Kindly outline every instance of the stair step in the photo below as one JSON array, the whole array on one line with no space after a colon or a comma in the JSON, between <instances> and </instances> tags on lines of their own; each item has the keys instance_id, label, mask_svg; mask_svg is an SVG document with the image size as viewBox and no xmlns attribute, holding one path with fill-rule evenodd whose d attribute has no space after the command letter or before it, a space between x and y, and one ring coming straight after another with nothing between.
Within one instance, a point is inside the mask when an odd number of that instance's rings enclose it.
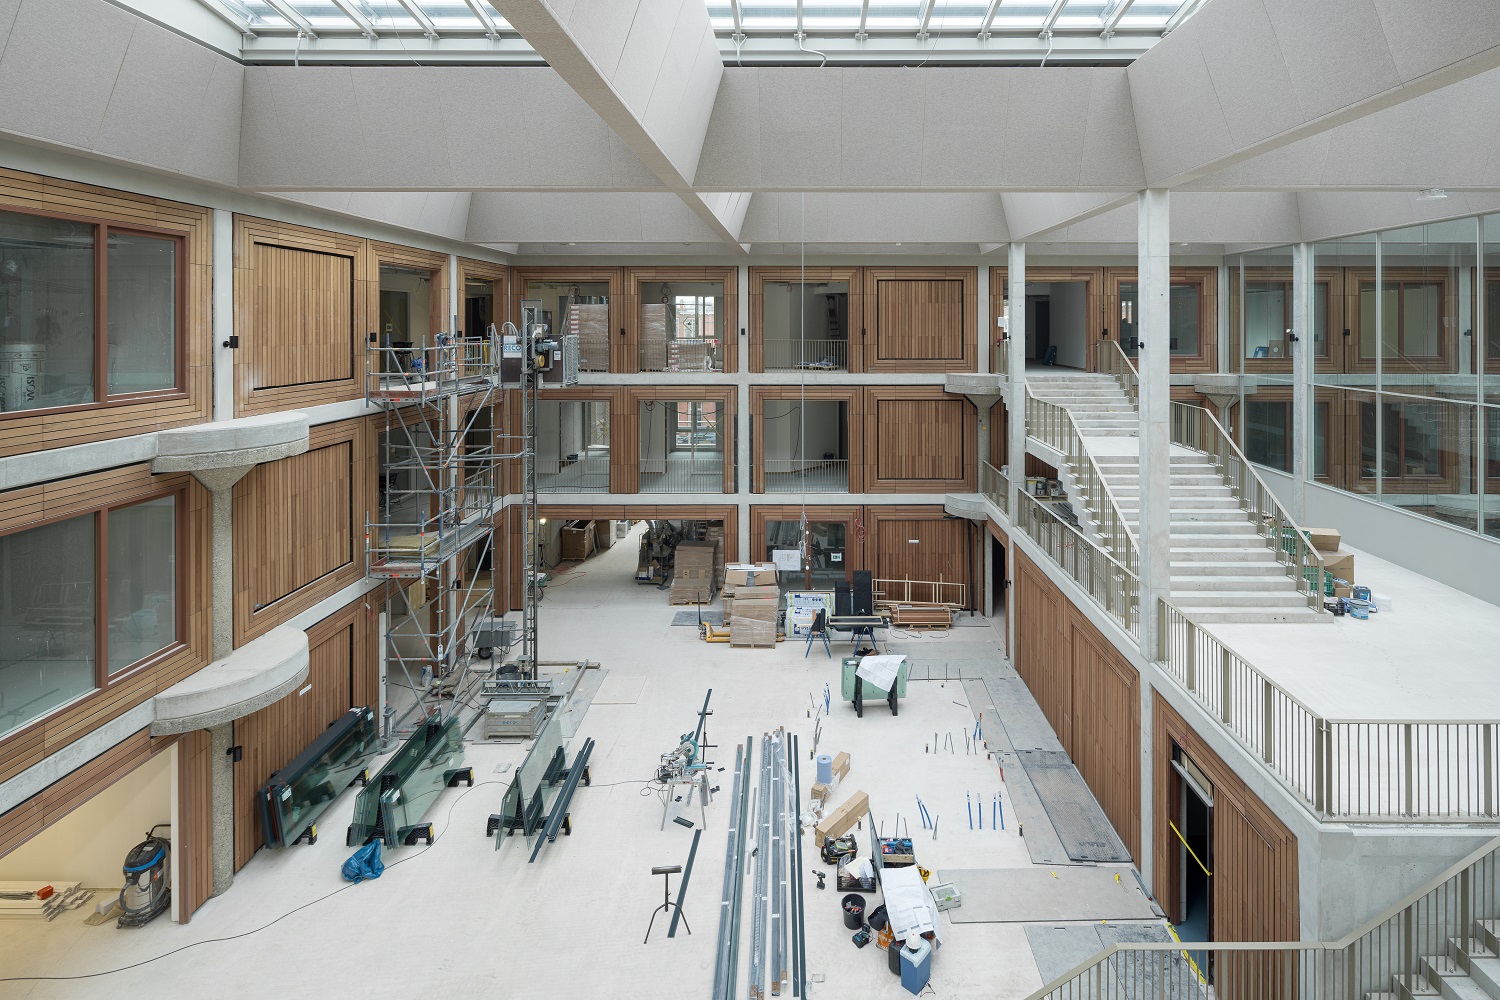
<instances>
[{"instance_id":1,"label":"stair step","mask_svg":"<svg viewBox=\"0 0 1500 1000\"><path fill-rule=\"evenodd\" d=\"M1429 983L1436 987L1441 995L1449 1000L1493 1000L1492 996L1451 959L1446 956L1422 957L1420 965L1423 973Z\"/></svg>"},{"instance_id":2,"label":"stair step","mask_svg":"<svg viewBox=\"0 0 1500 1000\"><path fill-rule=\"evenodd\" d=\"M1181 590L1173 585L1172 590L1173 598L1181 603L1202 607L1235 608L1291 608L1306 607L1306 597L1294 590L1284 593L1242 590L1201 591L1195 590Z\"/></svg>"},{"instance_id":3,"label":"stair step","mask_svg":"<svg viewBox=\"0 0 1500 1000\"><path fill-rule=\"evenodd\" d=\"M1500 998L1500 958L1492 957L1470 957L1469 962L1469 971L1471 978L1485 990L1490 997Z\"/></svg>"},{"instance_id":4,"label":"stair step","mask_svg":"<svg viewBox=\"0 0 1500 1000\"><path fill-rule=\"evenodd\" d=\"M1475 920L1475 929L1476 935L1492 953L1500 954L1500 920L1490 919Z\"/></svg>"},{"instance_id":5,"label":"stair step","mask_svg":"<svg viewBox=\"0 0 1500 1000\"><path fill-rule=\"evenodd\" d=\"M1203 593L1221 591L1241 594L1252 592L1260 594L1295 593L1293 581L1285 576L1258 577L1175 575L1170 576L1170 588L1174 594Z\"/></svg>"},{"instance_id":6,"label":"stair step","mask_svg":"<svg viewBox=\"0 0 1500 1000\"><path fill-rule=\"evenodd\" d=\"M1272 551L1261 541L1256 541L1253 546L1246 546L1246 535L1229 532L1224 532L1212 534L1188 532L1172 532L1172 552L1188 552L1212 549L1216 550L1231 549L1247 551L1263 549L1268 555Z\"/></svg>"},{"instance_id":7,"label":"stair step","mask_svg":"<svg viewBox=\"0 0 1500 1000\"><path fill-rule=\"evenodd\" d=\"M1279 563L1269 559L1265 561L1224 561L1206 560L1197 561L1173 558L1169 566L1174 578L1179 574L1196 578L1221 576L1228 577L1253 578L1266 577L1277 578L1284 577L1285 573ZM1174 557L1178 554L1173 552Z\"/></svg>"},{"instance_id":8,"label":"stair step","mask_svg":"<svg viewBox=\"0 0 1500 1000\"><path fill-rule=\"evenodd\" d=\"M1275 623L1298 624L1320 624L1333 622L1333 615L1318 614L1309 608L1258 608L1250 607L1235 609L1194 605L1190 602L1177 602L1181 610L1196 622L1207 624L1268 624Z\"/></svg>"}]
</instances>

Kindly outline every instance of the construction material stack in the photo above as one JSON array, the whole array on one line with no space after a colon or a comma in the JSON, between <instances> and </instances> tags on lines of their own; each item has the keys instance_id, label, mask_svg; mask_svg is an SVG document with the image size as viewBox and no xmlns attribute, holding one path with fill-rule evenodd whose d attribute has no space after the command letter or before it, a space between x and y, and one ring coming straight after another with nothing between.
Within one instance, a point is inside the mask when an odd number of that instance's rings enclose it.
<instances>
[{"instance_id":1,"label":"construction material stack","mask_svg":"<svg viewBox=\"0 0 1500 1000\"><path fill-rule=\"evenodd\" d=\"M674 605L699 603L706 604L712 601L715 593L715 580L714 567L718 559L719 543L714 541L684 541L677 544L674 562L674 570L669 602Z\"/></svg>"}]
</instances>

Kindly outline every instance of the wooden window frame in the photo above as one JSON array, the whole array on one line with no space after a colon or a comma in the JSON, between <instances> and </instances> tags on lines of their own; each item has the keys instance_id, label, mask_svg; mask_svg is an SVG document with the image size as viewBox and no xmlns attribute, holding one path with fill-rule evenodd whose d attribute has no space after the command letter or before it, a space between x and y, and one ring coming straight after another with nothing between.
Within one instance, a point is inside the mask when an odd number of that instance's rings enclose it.
<instances>
[{"instance_id":1,"label":"wooden window frame","mask_svg":"<svg viewBox=\"0 0 1500 1000\"><path fill-rule=\"evenodd\" d=\"M184 483L49 518L23 523L0 531L0 538L47 526L88 518L93 519L94 655L94 687L0 735L0 741L5 741L24 731L130 680L139 673L168 659L189 648L189 605L187 552L190 545L187 511L187 485ZM109 667L108 553L109 549L108 524L110 513L166 497L174 498L173 552L174 592L174 641L165 646L112 672Z\"/></svg>"},{"instance_id":2,"label":"wooden window frame","mask_svg":"<svg viewBox=\"0 0 1500 1000\"><path fill-rule=\"evenodd\" d=\"M772 400L787 401L805 399L809 402L841 402L846 404L846 420L848 427L848 494L859 494L865 492L864 459L864 391L858 386L756 385L750 389L751 476L751 492L758 495L764 494L764 417L765 403Z\"/></svg>"},{"instance_id":3,"label":"wooden window frame","mask_svg":"<svg viewBox=\"0 0 1500 1000\"><path fill-rule=\"evenodd\" d=\"M863 338L854 337L853 325L857 321L864 323L864 285L863 268L822 266L803 269L796 267L753 267L749 267L749 285L748 372L764 373L765 324L764 319L764 289L767 282L847 282L849 290L848 312L850 328L847 332L848 343L845 372L849 374L863 373Z\"/></svg>"},{"instance_id":4,"label":"wooden window frame","mask_svg":"<svg viewBox=\"0 0 1500 1000\"><path fill-rule=\"evenodd\" d=\"M468 281L472 280L492 283L494 287L495 302L494 319L497 328L509 319L511 313L510 300L510 282L511 268L507 265L463 257L458 257L458 283L461 319Z\"/></svg>"},{"instance_id":5,"label":"wooden window frame","mask_svg":"<svg viewBox=\"0 0 1500 1000\"><path fill-rule=\"evenodd\" d=\"M1396 284L1403 299L1406 284L1432 284L1438 286L1440 307L1437 355L1412 356L1404 354L1404 310L1397 306L1398 327L1396 335L1397 357L1381 357L1381 364L1387 374L1427 373L1451 373L1457 371L1458 331L1444 328L1444 320L1457 314L1457 290L1450 271L1431 272L1420 268L1383 268L1380 275L1380 284ZM1375 268L1348 268L1345 279L1346 312L1344 329L1349 331L1345 362L1347 372L1372 373L1377 370L1378 330L1371 333L1369 357L1362 356L1367 334L1363 327L1361 296L1368 284L1378 297ZM1392 368L1393 364L1408 369L1404 372Z\"/></svg>"},{"instance_id":6,"label":"wooden window frame","mask_svg":"<svg viewBox=\"0 0 1500 1000\"><path fill-rule=\"evenodd\" d=\"M738 285L738 267L634 267L624 269L624 323L626 348L634 359L630 372L640 372L639 353L642 326L640 310L643 303L639 286L644 282L695 282L720 283L723 288L723 372L659 372L669 377L690 377L706 374L730 374L739 372Z\"/></svg>"},{"instance_id":7,"label":"wooden window frame","mask_svg":"<svg viewBox=\"0 0 1500 1000\"><path fill-rule=\"evenodd\" d=\"M846 540L844 560L845 580L851 580L853 571L865 569L864 537L860 534L864 520L864 508L859 506L810 506L805 509L809 523L842 524L846 529ZM793 504L763 504L750 507L750 546L756 562L762 558L759 554L766 551L769 521L797 521L802 517L803 507Z\"/></svg>"},{"instance_id":8,"label":"wooden window frame","mask_svg":"<svg viewBox=\"0 0 1500 1000\"><path fill-rule=\"evenodd\" d=\"M82 216L33 208L0 200L0 211L89 225L94 231L93 374L95 400L86 403L0 412L0 422L23 417L46 417L54 414L99 409L187 398L188 334L187 324L189 271L187 235L182 232L135 224L119 223L91 216ZM172 241L174 247L173 276L174 321L173 326L173 384L171 388L128 393L109 393L108 388L108 240L112 232Z\"/></svg>"},{"instance_id":9,"label":"wooden window frame","mask_svg":"<svg viewBox=\"0 0 1500 1000\"><path fill-rule=\"evenodd\" d=\"M1396 481L1402 484L1445 484L1453 479L1452 452L1446 449L1440 452L1437 473L1410 474L1405 472L1405 428L1404 411L1407 406L1436 406L1453 405L1453 401L1436 398L1424 400L1401 397L1394 400L1385 397L1368 400L1360 399L1355 400L1354 426L1355 430L1353 437L1355 466L1358 482L1366 483ZM1379 477L1373 472L1366 476L1363 464L1364 427L1363 416L1365 406L1374 407L1376 421L1382 420L1385 406L1396 407L1399 433L1396 450L1396 458L1400 471L1394 474L1384 471L1384 455L1377 453L1374 461L1381 471ZM1372 451L1376 447L1372 441Z\"/></svg>"},{"instance_id":10,"label":"wooden window frame","mask_svg":"<svg viewBox=\"0 0 1500 1000\"><path fill-rule=\"evenodd\" d=\"M1199 334L1197 352L1193 354L1170 354L1170 369L1172 373L1209 373L1218 371L1218 290L1217 267L1184 266L1170 268L1170 287L1194 286L1198 289ZM1123 284L1139 285L1138 269L1133 267L1104 268L1105 290L1104 329L1113 331L1117 342L1119 334L1119 316Z\"/></svg>"},{"instance_id":11,"label":"wooden window frame","mask_svg":"<svg viewBox=\"0 0 1500 1000\"><path fill-rule=\"evenodd\" d=\"M512 322L519 326L521 319L521 302L529 297L529 284L533 282L550 283L591 283L604 282L608 284L608 306L610 346L609 374L636 373L636 357L626 323L628 312L625 302L626 293L624 269L611 267L550 267L518 267L511 270L510 316Z\"/></svg>"},{"instance_id":12,"label":"wooden window frame","mask_svg":"<svg viewBox=\"0 0 1500 1000\"><path fill-rule=\"evenodd\" d=\"M1290 354L1280 358L1257 358L1243 357L1244 332L1241 321L1241 307L1246 294L1246 287L1252 284L1281 284L1286 286L1286 327L1292 327L1293 298L1292 275L1291 269L1245 267L1244 282L1240 280L1241 268L1227 265L1230 271L1229 352L1231 370L1249 373L1290 373L1293 369L1293 359ZM1325 285L1327 297L1325 308L1325 354L1314 356L1314 367L1316 372L1336 372L1342 370L1343 349L1334 345L1345 327L1343 276L1345 268L1317 268L1314 275L1314 286Z\"/></svg>"},{"instance_id":13,"label":"wooden window frame","mask_svg":"<svg viewBox=\"0 0 1500 1000\"><path fill-rule=\"evenodd\" d=\"M735 494L737 455L736 441L737 421L737 391L735 387L719 385L669 384L647 387L636 386L619 389L611 406L612 471L611 493L639 493L640 461L640 407L645 403L668 402L714 402L719 404L723 444L723 478L720 491L725 494ZM618 458L623 467L618 478L615 474L614 444L617 440L626 450ZM616 415L616 406L621 407L621 415Z\"/></svg>"},{"instance_id":14,"label":"wooden window frame","mask_svg":"<svg viewBox=\"0 0 1500 1000\"><path fill-rule=\"evenodd\" d=\"M1026 267L1026 283L1080 283L1085 285L1085 293L1090 321L1085 330L1086 372L1097 371L1096 345L1109 339L1105 313L1104 268L1096 268L1061 266ZM990 313L986 349L992 352L991 372L999 368L993 361L993 352L1009 341L1009 329L1003 341L999 336L998 321L1004 314L1008 281L1008 266L995 266L990 268Z\"/></svg>"}]
</instances>

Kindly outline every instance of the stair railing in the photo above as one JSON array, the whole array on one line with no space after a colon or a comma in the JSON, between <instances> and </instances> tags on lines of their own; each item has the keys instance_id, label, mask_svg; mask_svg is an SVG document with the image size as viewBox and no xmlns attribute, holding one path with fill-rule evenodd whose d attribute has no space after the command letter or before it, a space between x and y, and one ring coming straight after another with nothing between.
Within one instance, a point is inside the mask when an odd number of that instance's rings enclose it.
<instances>
[{"instance_id":1,"label":"stair railing","mask_svg":"<svg viewBox=\"0 0 1500 1000\"><path fill-rule=\"evenodd\" d=\"M980 492L993 503L1007 517L1010 513L1008 498L1009 479L1005 473L988 462L982 462L980 469Z\"/></svg>"},{"instance_id":2,"label":"stair railing","mask_svg":"<svg viewBox=\"0 0 1500 1000\"><path fill-rule=\"evenodd\" d=\"M1064 406L1033 396L1028 387L1026 402L1026 428L1028 436L1035 437L1064 454L1081 498L1097 517L1098 533L1108 552L1134 575L1139 575L1139 551L1137 539L1120 509L1118 502L1093 457L1084 447L1081 433L1072 414Z\"/></svg>"},{"instance_id":3,"label":"stair railing","mask_svg":"<svg viewBox=\"0 0 1500 1000\"><path fill-rule=\"evenodd\" d=\"M1133 362L1124 352L1115 340L1102 340L1095 345L1096 371L1113 376L1134 405L1139 406L1139 377Z\"/></svg>"},{"instance_id":4,"label":"stair railing","mask_svg":"<svg viewBox=\"0 0 1500 1000\"><path fill-rule=\"evenodd\" d=\"M1242 509L1249 513L1258 532L1316 613L1327 613L1323 601L1326 586L1324 560L1305 530L1298 525L1273 492L1258 475L1231 436L1208 410L1194 405L1173 401L1171 405L1171 444L1202 452L1211 458Z\"/></svg>"},{"instance_id":5,"label":"stair railing","mask_svg":"<svg viewBox=\"0 0 1500 1000\"><path fill-rule=\"evenodd\" d=\"M1432 990L1421 971L1423 957L1449 956L1449 941L1473 938L1477 921L1500 917L1500 841L1497 837L1337 942L1224 942L1130 943L1113 945L1030 995L1026 1000L1120 1000L1131 997L1152 997L1158 1000L1202 1000L1211 995L1232 1000L1318 998L1361 1000L1366 996L1389 993L1398 983L1414 993Z\"/></svg>"}]
</instances>

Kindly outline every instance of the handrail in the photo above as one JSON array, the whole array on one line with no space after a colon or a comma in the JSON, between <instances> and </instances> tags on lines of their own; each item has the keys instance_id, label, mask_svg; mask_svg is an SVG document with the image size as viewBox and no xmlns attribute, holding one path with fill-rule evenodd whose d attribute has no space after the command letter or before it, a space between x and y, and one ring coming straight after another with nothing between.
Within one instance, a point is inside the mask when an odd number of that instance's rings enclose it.
<instances>
[{"instance_id":1,"label":"handrail","mask_svg":"<svg viewBox=\"0 0 1500 1000\"><path fill-rule=\"evenodd\" d=\"M1109 552L1134 574L1139 575L1139 548L1137 539L1124 516L1117 500L1092 455L1083 445L1081 432L1072 413L1063 406L1034 396L1028 385L1026 399L1026 426L1028 436L1034 436L1066 455L1067 463L1074 473L1074 481L1081 496L1098 514L1100 536L1108 541ZM1095 500L1102 495L1103 503Z\"/></svg>"},{"instance_id":2,"label":"handrail","mask_svg":"<svg viewBox=\"0 0 1500 1000\"><path fill-rule=\"evenodd\" d=\"M1256 529L1296 583L1298 591L1306 596L1308 606L1317 613L1324 614L1325 566L1322 555L1272 491L1254 470L1251 464L1212 413L1201 407L1174 401L1171 405L1171 443L1202 452L1213 458L1227 484L1242 508L1250 513Z\"/></svg>"},{"instance_id":3,"label":"handrail","mask_svg":"<svg viewBox=\"0 0 1500 1000\"><path fill-rule=\"evenodd\" d=\"M1449 941L1471 938L1476 921L1500 916L1500 838L1493 839L1336 942L1161 942L1115 944L1029 995L1028 1000L1081 1000L1150 995L1162 1000L1201 1000L1207 993L1203 969L1208 969L1215 995L1230 997L1358 997L1389 992L1397 983L1410 987L1423 981L1419 965L1423 957L1448 954ZM1189 961L1189 954L1213 955L1213 962L1199 965Z\"/></svg>"},{"instance_id":4,"label":"handrail","mask_svg":"<svg viewBox=\"0 0 1500 1000\"><path fill-rule=\"evenodd\" d=\"M1248 659L1196 624L1175 604L1163 598L1158 606L1158 648L1156 658L1168 675L1194 698L1320 820L1417 823L1468 822L1500 816L1500 758L1500 723L1495 720L1376 720L1328 718L1316 711L1252 665Z\"/></svg>"},{"instance_id":5,"label":"handrail","mask_svg":"<svg viewBox=\"0 0 1500 1000\"><path fill-rule=\"evenodd\" d=\"M1044 503L1023 490L1018 492L1019 503L1014 522L1084 589L1091 599L1131 634L1137 634L1139 622L1139 576L1073 526L1063 521Z\"/></svg>"},{"instance_id":6,"label":"handrail","mask_svg":"<svg viewBox=\"0 0 1500 1000\"><path fill-rule=\"evenodd\" d=\"M1139 400L1139 376L1133 362L1122 350L1117 341L1107 340L1096 343L1096 371L1113 376L1132 403L1138 406Z\"/></svg>"},{"instance_id":7,"label":"handrail","mask_svg":"<svg viewBox=\"0 0 1500 1000\"><path fill-rule=\"evenodd\" d=\"M1008 517L1010 513L1008 492L1009 486L1009 478L1005 473L988 462L982 462L980 469L980 492L993 503L1004 514Z\"/></svg>"}]
</instances>

